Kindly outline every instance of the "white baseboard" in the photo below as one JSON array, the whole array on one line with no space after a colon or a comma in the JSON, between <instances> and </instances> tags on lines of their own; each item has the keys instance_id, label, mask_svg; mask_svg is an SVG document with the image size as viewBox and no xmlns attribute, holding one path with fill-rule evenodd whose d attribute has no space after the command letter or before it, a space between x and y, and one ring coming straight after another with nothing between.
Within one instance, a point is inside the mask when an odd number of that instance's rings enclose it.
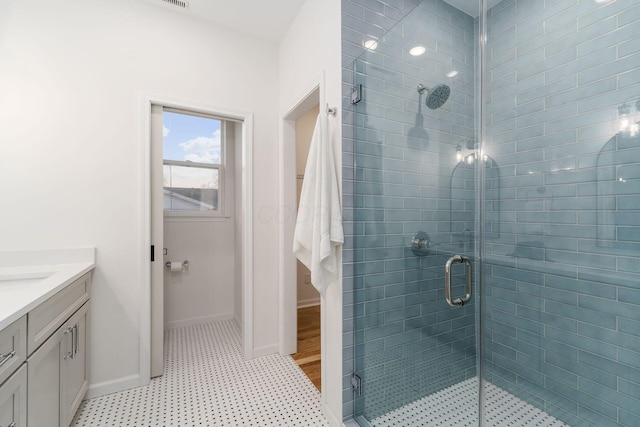
<instances>
[{"instance_id":1,"label":"white baseboard","mask_svg":"<svg viewBox=\"0 0 640 427\"><path fill-rule=\"evenodd\" d=\"M187 319L169 322L164 324L164 329L168 330L207 323L224 320L229 320L234 318L234 313L225 313L223 314L204 316Z\"/></svg>"},{"instance_id":2,"label":"white baseboard","mask_svg":"<svg viewBox=\"0 0 640 427\"><path fill-rule=\"evenodd\" d=\"M89 399L126 390L140 386L139 374L128 376L117 379L89 385L88 391L85 399Z\"/></svg>"},{"instance_id":3,"label":"white baseboard","mask_svg":"<svg viewBox=\"0 0 640 427\"><path fill-rule=\"evenodd\" d=\"M320 298L313 298L315 299L299 300L297 303L297 308L303 308L320 305Z\"/></svg>"},{"instance_id":4,"label":"white baseboard","mask_svg":"<svg viewBox=\"0 0 640 427\"><path fill-rule=\"evenodd\" d=\"M273 354L279 353L279 348L278 344L274 344L274 345L265 346L257 348L254 348L253 354L253 358L256 358L265 356Z\"/></svg>"},{"instance_id":5,"label":"white baseboard","mask_svg":"<svg viewBox=\"0 0 640 427\"><path fill-rule=\"evenodd\" d=\"M242 326L242 322L241 318L236 315L234 315L233 319L236 325L240 331L243 331Z\"/></svg>"},{"instance_id":6,"label":"white baseboard","mask_svg":"<svg viewBox=\"0 0 640 427\"><path fill-rule=\"evenodd\" d=\"M324 403L321 409L323 414L329 423L330 427L339 427L343 426L343 422L335 415L331 409L328 404Z\"/></svg>"}]
</instances>

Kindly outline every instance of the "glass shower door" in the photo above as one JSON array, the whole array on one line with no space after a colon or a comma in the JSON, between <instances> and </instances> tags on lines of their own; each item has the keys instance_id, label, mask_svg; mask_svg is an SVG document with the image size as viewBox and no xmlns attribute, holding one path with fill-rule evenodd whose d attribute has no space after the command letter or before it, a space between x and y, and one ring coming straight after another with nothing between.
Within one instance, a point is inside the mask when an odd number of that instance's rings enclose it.
<instances>
[{"instance_id":1,"label":"glass shower door","mask_svg":"<svg viewBox=\"0 0 640 427\"><path fill-rule=\"evenodd\" d=\"M474 20L446 3L425 0L354 63L355 97L362 97L354 107L354 207L355 239L353 252L355 369L362 382L355 400L355 410L360 423L378 426L393 425L420 425L420 411L425 426L442 416L461 425L478 425L477 330L476 245L477 165L486 160L479 156L475 129L474 48ZM440 24L454 21L457 25L445 31L435 29ZM450 279L450 290L445 287L445 278Z\"/></svg>"},{"instance_id":2,"label":"glass shower door","mask_svg":"<svg viewBox=\"0 0 640 427\"><path fill-rule=\"evenodd\" d=\"M634 0L590 0L580 1L504 0L491 9L488 14L485 110L487 119L486 150L500 166L501 205L500 235L485 234L482 315L484 399L482 404L484 425L498 425L517 418L526 425L615 426L640 426L640 190L640 54L640 4ZM496 224L487 217L485 228L489 231Z\"/></svg>"}]
</instances>

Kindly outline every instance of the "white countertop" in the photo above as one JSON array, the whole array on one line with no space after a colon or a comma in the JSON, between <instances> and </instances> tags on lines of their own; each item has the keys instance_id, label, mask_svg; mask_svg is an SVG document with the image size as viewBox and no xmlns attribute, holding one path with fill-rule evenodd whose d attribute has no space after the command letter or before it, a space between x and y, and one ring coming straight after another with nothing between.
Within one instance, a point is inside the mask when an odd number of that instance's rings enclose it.
<instances>
[{"instance_id":1,"label":"white countertop","mask_svg":"<svg viewBox=\"0 0 640 427\"><path fill-rule=\"evenodd\" d=\"M95 268L95 248L22 251L0 251L0 330L9 325L75 280Z\"/></svg>"}]
</instances>

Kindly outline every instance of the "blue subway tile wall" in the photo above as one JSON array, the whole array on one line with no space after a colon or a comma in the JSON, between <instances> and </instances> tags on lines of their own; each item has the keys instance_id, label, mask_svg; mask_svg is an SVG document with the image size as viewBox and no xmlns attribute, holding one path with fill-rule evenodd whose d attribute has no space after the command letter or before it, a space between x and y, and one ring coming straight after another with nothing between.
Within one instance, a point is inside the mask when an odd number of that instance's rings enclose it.
<instances>
[{"instance_id":1,"label":"blue subway tile wall","mask_svg":"<svg viewBox=\"0 0 640 427\"><path fill-rule=\"evenodd\" d=\"M597 2L589 0L505 0L488 12L486 122L486 150L499 168L499 192L484 192L499 213L500 233L484 236L485 264L483 282L483 374L487 380L506 389L573 426L640 426L640 264L637 260L640 253L640 141L635 124L640 118L640 54L640 4L634 0ZM487 221L487 231L495 225Z\"/></svg>"},{"instance_id":2,"label":"blue subway tile wall","mask_svg":"<svg viewBox=\"0 0 640 427\"><path fill-rule=\"evenodd\" d=\"M474 258L476 184L473 162L478 151L475 135L475 34L477 27L474 19L441 0L425 0L421 2L346 2L343 7L343 35L345 66L345 98L344 137L354 136L344 152L345 198L350 198L344 214L355 225L345 237L350 275L344 278L345 311L354 317L345 317L345 345L354 365L346 374L356 371L363 381L362 396L349 400L352 395L345 388L345 417L360 413L371 419L446 387L476 375L476 347L475 306L470 304L458 309L448 306L444 297L443 279L445 261L456 252ZM425 106L426 93L418 94L418 83L430 87L446 83L452 90L449 100L439 109L433 111ZM429 255L420 259L411 250L411 239L417 231L427 231L432 243ZM454 267L453 295L464 295L464 266ZM388 9L393 10L400 23L388 28L391 21L383 19L361 21ZM363 85L362 102L353 107L347 104L353 84ZM426 49L425 55L414 57L407 51L418 44ZM361 49L368 39L377 40L375 49ZM498 171L493 169L493 189L500 185ZM458 73L454 78L446 75L455 69Z\"/></svg>"}]
</instances>

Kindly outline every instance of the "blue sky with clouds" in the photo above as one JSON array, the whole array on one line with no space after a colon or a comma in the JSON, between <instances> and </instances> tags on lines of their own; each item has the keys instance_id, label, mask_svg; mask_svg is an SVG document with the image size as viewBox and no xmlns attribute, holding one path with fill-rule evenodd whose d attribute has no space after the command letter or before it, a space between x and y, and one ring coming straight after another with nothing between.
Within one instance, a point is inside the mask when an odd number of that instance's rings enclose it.
<instances>
[{"instance_id":1,"label":"blue sky with clouds","mask_svg":"<svg viewBox=\"0 0 640 427\"><path fill-rule=\"evenodd\" d=\"M186 161L187 160L204 163L221 163L220 139L220 128L221 122L218 120L164 111L163 116L163 159Z\"/></svg>"},{"instance_id":2,"label":"blue sky with clouds","mask_svg":"<svg viewBox=\"0 0 640 427\"><path fill-rule=\"evenodd\" d=\"M164 111L163 116L163 158L168 160L189 161L200 163L221 164L221 121L213 119ZM185 167L164 165L163 170L163 182L165 187L196 188L218 188L218 170L198 167Z\"/></svg>"}]
</instances>

